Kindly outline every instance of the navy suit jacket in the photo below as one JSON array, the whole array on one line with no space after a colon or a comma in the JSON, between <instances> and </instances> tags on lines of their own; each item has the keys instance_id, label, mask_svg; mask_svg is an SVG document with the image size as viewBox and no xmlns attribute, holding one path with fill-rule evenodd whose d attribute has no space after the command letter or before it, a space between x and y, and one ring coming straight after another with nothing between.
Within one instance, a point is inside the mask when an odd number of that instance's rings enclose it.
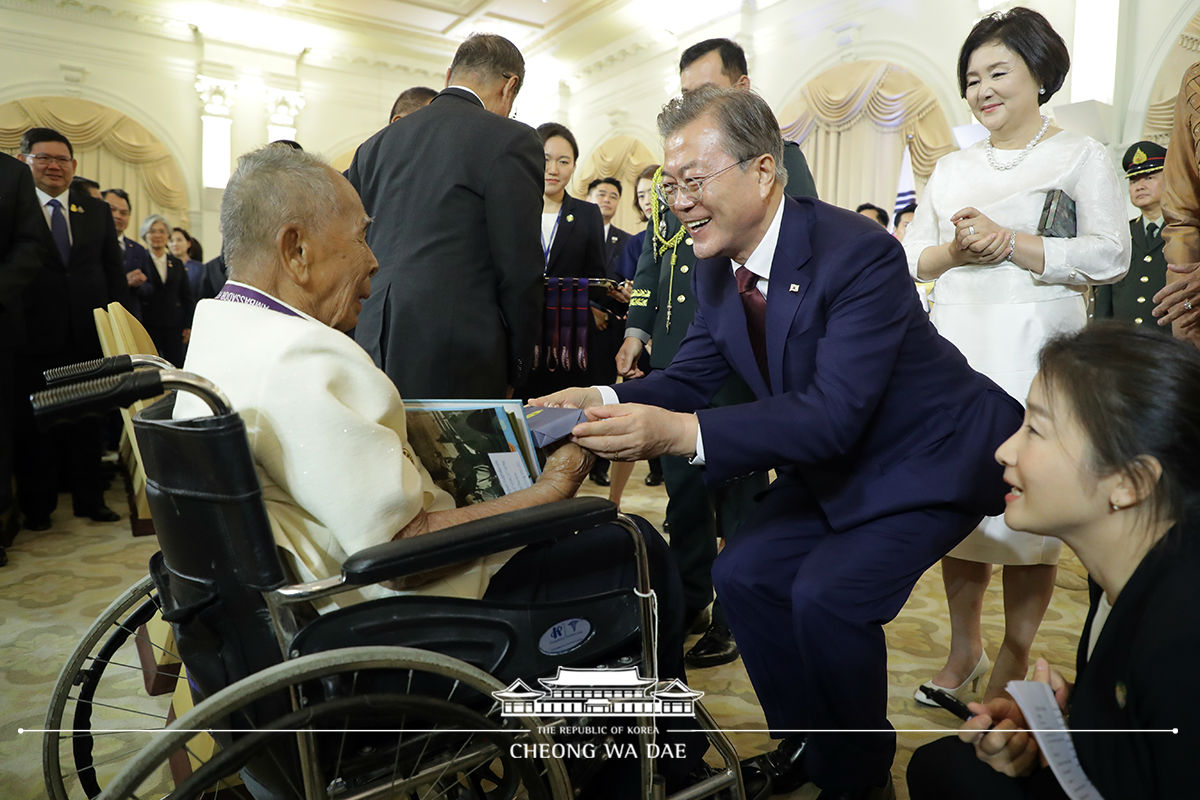
<instances>
[{"instance_id":1,"label":"navy suit jacket","mask_svg":"<svg viewBox=\"0 0 1200 800\"><path fill-rule=\"evenodd\" d=\"M770 385L756 365L729 258L698 261L693 282L697 310L690 330L667 369L614 387L621 401L649 403L681 411L697 411L705 449L707 479L719 482L772 467L804 488L839 531L889 514L946 504L977 514L997 514L1002 510L1004 490L993 449L1020 425L1022 407L989 379L973 371L955 347L939 336L918 303L900 243L871 220L810 198L786 199L768 290L766 338ZM732 371L736 371L755 393L755 402L704 409Z\"/></svg>"}]
</instances>

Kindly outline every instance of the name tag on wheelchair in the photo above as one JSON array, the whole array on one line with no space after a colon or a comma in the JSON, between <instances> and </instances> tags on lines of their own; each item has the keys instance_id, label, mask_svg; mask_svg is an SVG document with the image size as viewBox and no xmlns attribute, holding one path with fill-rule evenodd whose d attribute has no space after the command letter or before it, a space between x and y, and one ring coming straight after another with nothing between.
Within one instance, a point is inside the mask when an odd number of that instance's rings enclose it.
<instances>
[{"instance_id":1,"label":"name tag on wheelchair","mask_svg":"<svg viewBox=\"0 0 1200 800\"><path fill-rule=\"evenodd\" d=\"M544 655L555 656L569 652L579 647L589 638L592 628L590 622L581 618L571 618L554 624L543 633L539 639L538 648Z\"/></svg>"}]
</instances>

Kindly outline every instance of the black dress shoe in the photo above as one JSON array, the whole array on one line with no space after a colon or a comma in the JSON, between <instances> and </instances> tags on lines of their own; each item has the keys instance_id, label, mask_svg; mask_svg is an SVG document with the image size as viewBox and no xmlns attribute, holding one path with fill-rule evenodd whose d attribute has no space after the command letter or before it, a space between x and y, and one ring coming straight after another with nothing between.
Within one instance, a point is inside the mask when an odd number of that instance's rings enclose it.
<instances>
[{"instance_id":1,"label":"black dress shoe","mask_svg":"<svg viewBox=\"0 0 1200 800\"><path fill-rule=\"evenodd\" d=\"M790 736L782 739L775 750L766 754L743 760L741 766L744 774L750 769L758 769L770 779L773 794L787 794L811 781L803 765L803 758L808 740L803 736Z\"/></svg>"},{"instance_id":2,"label":"black dress shoe","mask_svg":"<svg viewBox=\"0 0 1200 800\"><path fill-rule=\"evenodd\" d=\"M645 485L650 486L659 486L664 482L663 475L651 472L646 477L644 481Z\"/></svg>"},{"instance_id":3,"label":"black dress shoe","mask_svg":"<svg viewBox=\"0 0 1200 800\"><path fill-rule=\"evenodd\" d=\"M8 560L6 552L4 548L0 546L0 567L7 565Z\"/></svg>"},{"instance_id":4,"label":"black dress shoe","mask_svg":"<svg viewBox=\"0 0 1200 800\"><path fill-rule=\"evenodd\" d=\"M769 776L756 766L743 761L741 767L745 800L767 800L773 792L771 780ZM693 785L705 779L724 772L723 768L703 764L688 776L689 785ZM735 790L729 789L713 796L713 800L738 800Z\"/></svg>"},{"instance_id":5,"label":"black dress shoe","mask_svg":"<svg viewBox=\"0 0 1200 800\"><path fill-rule=\"evenodd\" d=\"M85 512L76 511L74 516L89 518L95 522L108 523L119 521L121 518L117 513L102 504L98 508Z\"/></svg>"},{"instance_id":6,"label":"black dress shoe","mask_svg":"<svg viewBox=\"0 0 1200 800\"><path fill-rule=\"evenodd\" d=\"M883 786L868 787L852 790L823 790L817 800L895 800L896 796L890 773Z\"/></svg>"},{"instance_id":7,"label":"black dress shoe","mask_svg":"<svg viewBox=\"0 0 1200 800\"><path fill-rule=\"evenodd\" d=\"M690 667L701 668L711 667L732 662L738 658L739 652L736 644L728 627L713 622L698 642L685 653L685 664Z\"/></svg>"},{"instance_id":8,"label":"black dress shoe","mask_svg":"<svg viewBox=\"0 0 1200 800\"><path fill-rule=\"evenodd\" d=\"M590 479L598 485L606 487L610 485L611 482L606 469L605 471L594 470L590 474Z\"/></svg>"},{"instance_id":9,"label":"black dress shoe","mask_svg":"<svg viewBox=\"0 0 1200 800\"><path fill-rule=\"evenodd\" d=\"M32 531L45 531L51 529L51 521L49 516L43 517L34 517L28 516L24 518L23 527Z\"/></svg>"}]
</instances>

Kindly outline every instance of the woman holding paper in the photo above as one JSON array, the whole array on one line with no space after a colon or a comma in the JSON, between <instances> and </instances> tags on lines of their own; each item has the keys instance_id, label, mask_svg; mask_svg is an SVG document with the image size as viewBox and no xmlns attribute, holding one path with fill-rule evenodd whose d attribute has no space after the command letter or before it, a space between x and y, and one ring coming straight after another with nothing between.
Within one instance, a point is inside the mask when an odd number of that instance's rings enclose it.
<instances>
[{"instance_id":1,"label":"woman holding paper","mask_svg":"<svg viewBox=\"0 0 1200 800\"><path fill-rule=\"evenodd\" d=\"M1067 721L1081 770L1103 799L1196 797L1194 763L1200 751L1200 731L1189 703L1189 683L1200 660L1200 579L1200 352L1178 341L1108 321L1050 341L1040 354L1040 371L1031 386L1023 426L995 453L1010 486L1004 520L1015 529L1054 537L1070 545L1090 574L1091 607L1079 643L1074 687L1039 658L1033 680L1048 683ZM998 697L968 706L973 713L958 734L919 748L909 764L908 780L911 798L1036 798L1065 796L1030 728L1048 727L1044 719L1029 722L1011 698ZM1057 751L1050 765L1062 768Z\"/></svg>"},{"instance_id":2,"label":"woman holding paper","mask_svg":"<svg viewBox=\"0 0 1200 800\"><path fill-rule=\"evenodd\" d=\"M958 65L960 91L989 137L965 149L945 155L933 171L903 243L912 276L919 282L933 281L931 318L941 334L958 347L974 368L993 379L1013 397L1025 398L1035 373L1037 350L1054 333L1078 330L1087 323L1086 300L1090 285L1118 280L1128 270L1130 254L1125 195L1113 165L1100 142L1056 128L1040 109L1062 85L1071 63L1063 40L1039 13L1020 7L983 17L961 47ZM941 562L952 626L948 661L929 683L955 694L976 687L990 667L979 628L982 603L994 564L1004 564L1005 633L984 698L999 696L1008 681L1025 677L1031 643L1052 595L1059 549L1058 541L1011 530L999 517L987 518ZM1064 192L1044 226L1040 223L1049 193ZM916 690L916 700L931 705L922 689Z\"/></svg>"}]
</instances>

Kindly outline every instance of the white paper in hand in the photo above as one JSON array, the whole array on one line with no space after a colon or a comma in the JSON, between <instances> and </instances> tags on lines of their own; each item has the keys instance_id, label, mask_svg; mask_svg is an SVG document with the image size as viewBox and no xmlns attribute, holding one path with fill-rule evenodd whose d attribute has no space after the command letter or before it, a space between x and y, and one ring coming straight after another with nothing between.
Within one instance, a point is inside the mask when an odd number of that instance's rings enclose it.
<instances>
[{"instance_id":1,"label":"white paper in hand","mask_svg":"<svg viewBox=\"0 0 1200 800\"><path fill-rule=\"evenodd\" d=\"M1010 681L1005 687L1018 705L1035 737L1041 751L1066 795L1073 800L1104 800L1084 772L1050 685L1037 681Z\"/></svg>"}]
</instances>

